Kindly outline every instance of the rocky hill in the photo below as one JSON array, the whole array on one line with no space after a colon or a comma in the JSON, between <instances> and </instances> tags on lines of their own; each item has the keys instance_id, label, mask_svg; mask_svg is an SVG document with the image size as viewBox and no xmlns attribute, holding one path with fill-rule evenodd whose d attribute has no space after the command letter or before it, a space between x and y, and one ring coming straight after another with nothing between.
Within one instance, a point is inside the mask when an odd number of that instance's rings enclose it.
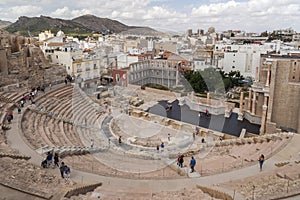
<instances>
[{"instance_id":1,"label":"rocky hill","mask_svg":"<svg viewBox=\"0 0 300 200\"><path fill-rule=\"evenodd\" d=\"M80 34L89 33L93 31L89 29L78 23L74 22L71 20L67 20L55 18L53 18L45 16L35 17L31 17L21 16L16 22L12 24L5 28L8 32L13 33L17 32L21 34L22 35L28 35L28 30L29 30L31 34L36 36L42 31L48 30L52 30L52 32L56 32L60 30L62 30L66 33L73 33Z\"/></svg>"},{"instance_id":2,"label":"rocky hill","mask_svg":"<svg viewBox=\"0 0 300 200\"><path fill-rule=\"evenodd\" d=\"M144 27L128 26L118 21L106 18L102 18L92 15L85 15L78 17L71 20L67 20L63 19L47 17L47 16L34 17L30 17L22 16L14 23L10 25L5 28L8 32L13 33L17 32L23 35L28 36L28 29L31 34L37 36L41 31L50 30L55 33L60 30L67 34L87 34L103 32L105 33L110 32L115 33L119 33L123 31L136 30L140 30L140 28L144 28L148 29L150 28ZM155 32L155 29L151 29L152 32Z\"/></svg>"},{"instance_id":3,"label":"rocky hill","mask_svg":"<svg viewBox=\"0 0 300 200\"><path fill-rule=\"evenodd\" d=\"M150 36L164 36L168 35L162 32L160 32L149 27L135 27L137 28L132 28L121 32L120 34L125 35L133 35Z\"/></svg>"},{"instance_id":4,"label":"rocky hill","mask_svg":"<svg viewBox=\"0 0 300 200\"><path fill-rule=\"evenodd\" d=\"M113 20L106 18L100 18L93 15L85 15L72 19L72 21L82 25L83 26L95 32L101 32L109 30L116 33L130 29L131 27L121 23L115 20Z\"/></svg>"},{"instance_id":5,"label":"rocky hill","mask_svg":"<svg viewBox=\"0 0 300 200\"><path fill-rule=\"evenodd\" d=\"M7 21L0 20L0 29L5 27L13 23L10 23L12 22Z\"/></svg>"}]
</instances>

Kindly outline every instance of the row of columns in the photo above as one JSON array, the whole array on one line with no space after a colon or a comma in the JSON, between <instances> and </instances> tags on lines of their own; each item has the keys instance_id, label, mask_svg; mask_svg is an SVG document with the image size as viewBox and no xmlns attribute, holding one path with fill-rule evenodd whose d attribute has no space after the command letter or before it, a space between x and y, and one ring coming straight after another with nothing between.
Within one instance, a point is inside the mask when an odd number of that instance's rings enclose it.
<instances>
[{"instance_id":1,"label":"row of columns","mask_svg":"<svg viewBox=\"0 0 300 200\"><path fill-rule=\"evenodd\" d=\"M265 95L264 98L264 102L262 106L261 126L260 130L260 134L264 134L266 129L267 110L268 108L268 96ZM253 91L250 88L249 92L247 110L253 115L257 114L256 113L256 100L257 92ZM241 99L243 95L241 92ZM242 101L241 100L240 98L240 104ZM240 108L240 113L241 111L241 106Z\"/></svg>"},{"instance_id":2,"label":"row of columns","mask_svg":"<svg viewBox=\"0 0 300 200\"><path fill-rule=\"evenodd\" d=\"M247 109L250 113L251 110L251 114L254 115L255 115L256 111L256 98L257 94L254 90L252 95L252 91L250 88L249 92L248 101ZM253 99L252 97L253 95Z\"/></svg>"}]
</instances>

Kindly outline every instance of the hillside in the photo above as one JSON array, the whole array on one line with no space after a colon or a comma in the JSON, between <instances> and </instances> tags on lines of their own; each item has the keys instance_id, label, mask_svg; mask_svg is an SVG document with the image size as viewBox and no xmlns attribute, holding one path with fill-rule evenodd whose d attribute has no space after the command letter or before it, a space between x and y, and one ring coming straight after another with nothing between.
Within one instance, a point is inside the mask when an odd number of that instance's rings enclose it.
<instances>
[{"instance_id":1,"label":"hillside","mask_svg":"<svg viewBox=\"0 0 300 200\"><path fill-rule=\"evenodd\" d=\"M56 32L60 30L62 30L66 33L75 33L80 34L89 33L93 31L71 20L66 20L55 18L48 17L44 16L36 17L32 17L32 18L24 16L21 16L16 22L12 24L5 28L8 32L15 33L13 32L18 32L22 35L27 35L28 31L29 30L31 34L37 36L41 31L50 30L55 33Z\"/></svg>"},{"instance_id":2,"label":"hillside","mask_svg":"<svg viewBox=\"0 0 300 200\"><path fill-rule=\"evenodd\" d=\"M162 32L160 32L149 27L134 27L136 28L132 28L121 32L120 34L125 35L133 35L150 36L164 36L168 35Z\"/></svg>"},{"instance_id":3,"label":"hillside","mask_svg":"<svg viewBox=\"0 0 300 200\"><path fill-rule=\"evenodd\" d=\"M113 20L106 18L100 18L93 15L85 15L72 19L72 21L82 25L83 26L95 32L100 32L104 31L109 30L116 33L130 29L130 27L115 20Z\"/></svg>"},{"instance_id":4,"label":"hillside","mask_svg":"<svg viewBox=\"0 0 300 200\"><path fill-rule=\"evenodd\" d=\"M153 29L146 27L128 26L118 21L105 18L100 18L93 15L85 15L78 17L71 20L66 20L57 18L53 18L45 16L35 17L30 17L22 16L14 23L10 25L5 28L8 32L13 33L17 32L22 35L28 36L28 29L32 35L37 36L41 31L50 30L54 33L61 30L66 34L88 34L102 32L108 32L117 33L129 31L130 34L142 35L144 34L139 34L144 32L153 34L157 32Z\"/></svg>"},{"instance_id":5,"label":"hillside","mask_svg":"<svg viewBox=\"0 0 300 200\"><path fill-rule=\"evenodd\" d=\"M0 20L0 28L2 28L6 27L11 24L13 24L11 22L7 21Z\"/></svg>"}]
</instances>

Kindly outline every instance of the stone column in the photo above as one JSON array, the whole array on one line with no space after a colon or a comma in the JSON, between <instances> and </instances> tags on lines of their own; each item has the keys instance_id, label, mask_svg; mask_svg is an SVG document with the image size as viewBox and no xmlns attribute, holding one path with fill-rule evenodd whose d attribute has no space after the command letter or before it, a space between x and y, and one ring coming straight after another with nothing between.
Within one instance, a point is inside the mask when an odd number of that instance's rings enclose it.
<instances>
[{"instance_id":1,"label":"stone column","mask_svg":"<svg viewBox=\"0 0 300 200\"><path fill-rule=\"evenodd\" d=\"M258 82L259 80L259 69L260 68L256 67L255 76L255 82Z\"/></svg>"},{"instance_id":2,"label":"stone column","mask_svg":"<svg viewBox=\"0 0 300 200\"><path fill-rule=\"evenodd\" d=\"M267 78L265 86L269 87L267 86L269 86L270 78L271 65L268 64Z\"/></svg>"},{"instance_id":3,"label":"stone column","mask_svg":"<svg viewBox=\"0 0 300 200\"><path fill-rule=\"evenodd\" d=\"M241 92L240 95L240 103L238 116L238 120L242 121L243 119L243 104L244 92Z\"/></svg>"},{"instance_id":4,"label":"stone column","mask_svg":"<svg viewBox=\"0 0 300 200\"><path fill-rule=\"evenodd\" d=\"M207 103L206 101L207 105L210 105L210 93L207 93Z\"/></svg>"},{"instance_id":5,"label":"stone column","mask_svg":"<svg viewBox=\"0 0 300 200\"><path fill-rule=\"evenodd\" d=\"M252 115L255 115L256 107L256 93L254 90L253 94L252 105L252 113L251 111Z\"/></svg>"},{"instance_id":6,"label":"stone column","mask_svg":"<svg viewBox=\"0 0 300 200\"><path fill-rule=\"evenodd\" d=\"M266 95L264 98L264 103L262 107L263 109L261 120L261 122L260 135L265 134L266 122L267 108L268 108L267 104L267 100L268 98Z\"/></svg>"},{"instance_id":7,"label":"stone column","mask_svg":"<svg viewBox=\"0 0 300 200\"><path fill-rule=\"evenodd\" d=\"M224 117L227 118L229 118L231 114L231 108L229 107L229 103L227 102L225 102L225 106L226 105Z\"/></svg>"},{"instance_id":8,"label":"stone column","mask_svg":"<svg viewBox=\"0 0 300 200\"><path fill-rule=\"evenodd\" d=\"M247 109L250 113L251 109L251 101L252 95L252 91L253 90L249 89L248 103Z\"/></svg>"}]
</instances>

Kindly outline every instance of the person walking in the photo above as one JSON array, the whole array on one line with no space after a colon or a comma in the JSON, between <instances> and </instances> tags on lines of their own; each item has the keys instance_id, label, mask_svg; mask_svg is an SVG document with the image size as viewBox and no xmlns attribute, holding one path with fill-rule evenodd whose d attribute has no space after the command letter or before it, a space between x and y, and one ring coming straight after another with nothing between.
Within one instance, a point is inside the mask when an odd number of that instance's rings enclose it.
<instances>
[{"instance_id":1,"label":"person walking","mask_svg":"<svg viewBox=\"0 0 300 200\"><path fill-rule=\"evenodd\" d=\"M62 162L59 169L60 169L61 177L64 178L65 166L64 162Z\"/></svg>"},{"instance_id":2,"label":"person walking","mask_svg":"<svg viewBox=\"0 0 300 200\"><path fill-rule=\"evenodd\" d=\"M58 153L55 153L54 156L54 168L55 166L59 167L59 158Z\"/></svg>"},{"instance_id":3,"label":"person walking","mask_svg":"<svg viewBox=\"0 0 300 200\"><path fill-rule=\"evenodd\" d=\"M17 108L18 110L18 114L21 114L21 108L19 104Z\"/></svg>"},{"instance_id":4,"label":"person walking","mask_svg":"<svg viewBox=\"0 0 300 200\"><path fill-rule=\"evenodd\" d=\"M192 173L196 170L194 170L196 163L196 161L192 155L190 162L191 172Z\"/></svg>"},{"instance_id":5,"label":"person walking","mask_svg":"<svg viewBox=\"0 0 300 200\"><path fill-rule=\"evenodd\" d=\"M94 144L94 139L91 139L91 148L93 148Z\"/></svg>"},{"instance_id":6,"label":"person walking","mask_svg":"<svg viewBox=\"0 0 300 200\"><path fill-rule=\"evenodd\" d=\"M260 171L262 171L262 169L265 158L263 154L261 154L258 160L259 162Z\"/></svg>"},{"instance_id":7,"label":"person walking","mask_svg":"<svg viewBox=\"0 0 300 200\"><path fill-rule=\"evenodd\" d=\"M177 165L180 166L180 162L181 154L179 151L177 159Z\"/></svg>"},{"instance_id":8,"label":"person walking","mask_svg":"<svg viewBox=\"0 0 300 200\"><path fill-rule=\"evenodd\" d=\"M65 176L65 180L69 180L70 178L70 168L66 165L65 164L64 170Z\"/></svg>"},{"instance_id":9,"label":"person walking","mask_svg":"<svg viewBox=\"0 0 300 200\"><path fill-rule=\"evenodd\" d=\"M182 154L179 159L179 165L182 169L184 160L184 155Z\"/></svg>"},{"instance_id":10,"label":"person walking","mask_svg":"<svg viewBox=\"0 0 300 200\"><path fill-rule=\"evenodd\" d=\"M161 150L163 153L164 149L164 143L162 141L160 148L161 146Z\"/></svg>"},{"instance_id":11,"label":"person walking","mask_svg":"<svg viewBox=\"0 0 300 200\"><path fill-rule=\"evenodd\" d=\"M52 163L52 159L53 155L52 152L48 152L47 155L46 159L47 161L47 167L50 167Z\"/></svg>"}]
</instances>

